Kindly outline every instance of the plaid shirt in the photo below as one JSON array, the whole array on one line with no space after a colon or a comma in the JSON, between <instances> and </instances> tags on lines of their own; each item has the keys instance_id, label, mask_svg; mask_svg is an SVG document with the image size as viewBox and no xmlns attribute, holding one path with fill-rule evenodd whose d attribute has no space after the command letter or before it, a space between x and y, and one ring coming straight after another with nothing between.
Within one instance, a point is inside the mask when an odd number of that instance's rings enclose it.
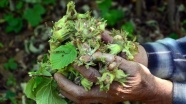
<instances>
[{"instance_id":1,"label":"plaid shirt","mask_svg":"<svg viewBox=\"0 0 186 104\"><path fill-rule=\"evenodd\" d=\"M153 43L149 43L143 44L143 46L147 52L148 56L148 68L150 69L151 73L158 77L165 79L167 79L173 81L173 104L186 104L186 37L184 37L182 38L177 40L169 39L171 38L166 38L162 40L158 40L158 41Z\"/></svg>"}]
</instances>

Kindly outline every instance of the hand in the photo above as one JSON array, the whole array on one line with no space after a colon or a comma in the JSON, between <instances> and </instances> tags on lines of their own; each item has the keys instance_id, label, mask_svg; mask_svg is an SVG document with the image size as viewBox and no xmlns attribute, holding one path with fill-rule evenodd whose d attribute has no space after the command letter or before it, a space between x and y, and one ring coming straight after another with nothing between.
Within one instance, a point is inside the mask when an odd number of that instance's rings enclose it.
<instances>
[{"instance_id":1,"label":"hand","mask_svg":"<svg viewBox=\"0 0 186 104\"><path fill-rule=\"evenodd\" d=\"M169 81L158 78L152 75L147 68L143 65L139 63L125 60L121 57L103 53L96 53L91 57L94 59L98 59L101 57L106 59L106 62L113 63L111 62L121 63L117 66L122 70L128 74L127 81L124 86L120 85L119 83L115 82L110 86L110 90L107 92L103 91L99 92L99 86L94 86L90 91L86 91L80 86L74 84L63 76L59 74L55 74L55 78L62 91L62 94L68 98L78 103L98 103L96 102L105 103L112 103L124 101L128 100L133 101L139 101L143 102L147 104L171 104L172 102L172 83ZM86 69L84 68L86 67L80 66L81 67L75 66L75 69L79 71L82 75L91 81L95 82L98 80L95 78L100 76L100 75L94 68Z\"/></svg>"},{"instance_id":2,"label":"hand","mask_svg":"<svg viewBox=\"0 0 186 104\"><path fill-rule=\"evenodd\" d=\"M99 86L95 86L90 89L92 90L87 91L81 86L79 86L75 84L67 79L62 75L60 73L56 73L54 76L54 77L58 84L61 90L62 95L75 102L79 104L99 103L112 104L114 102L120 102L123 100L117 95L116 97L115 93L117 90L116 88L121 85L117 84L119 83L113 83L111 86L110 90L108 92L102 91L99 90ZM83 76L90 80L91 81L96 82L97 80L98 79L94 76L100 76L99 72L94 69L90 68L91 69L87 69L83 66L75 66L75 67L79 72L83 74Z\"/></svg>"},{"instance_id":3,"label":"hand","mask_svg":"<svg viewBox=\"0 0 186 104\"><path fill-rule=\"evenodd\" d=\"M138 55L137 53L134 57L134 61L142 64L145 66L149 65L148 64L148 59L147 54L144 48L140 45L138 45ZM104 31L101 35L102 39L105 43L112 43L113 39L113 37L109 35L112 34L108 31ZM125 58L124 57L124 53L121 53L121 57Z\"/></svg>"},{"instance_id":4,"label":"hand","mask_svg":"<svg viewBox=\"0 0 186 104\"><path fill-rule=\"evenodd\" d=\"M143 102L147 104L172 104L172 90L173 86L172 82L165 80L159 78L152 75L149 70L148 68L141 64L136 62L126 60L121 57L103 53L96 53L93 55L93 59L96 59L105 58L107 63L112 63L114 62L119 64L119 69L123 70L126 73L130 75L127 77L127 81L125 84L125 86L119 86L117 87L117 91L114 93L120 93L119 96L123 101L127 100L134 101L139 101Z\"/></svg>"},{"instance_id":5,"label":"hand","mask_svg":"<svg viewBox=\"0 0 186 104\"><path fill-rule=\"evenodd\" d=\"M89 91L85 91L85 89L81 86L79 86L75 84L69 80L64 77L64 76L59 73L56 73L54 76L54 77L58 84L61 90L62 95L75 102L79 104L99 103L112 104L115 102L120 102L123 100L121 99L120 98L118 94L116 97L116 88L121 85L117 84L119 83L114 83L110 86L112 86L108 92L102 91L99 90L99 86L95 86ZM83 66L80 66L74 65L75 69L78 71L85 77L89 80L93 82L95 82L97 81L97 77L99 77L101 76L99 72L95 69L91 68L87 69Z\"/></svg>"}]
</instances>

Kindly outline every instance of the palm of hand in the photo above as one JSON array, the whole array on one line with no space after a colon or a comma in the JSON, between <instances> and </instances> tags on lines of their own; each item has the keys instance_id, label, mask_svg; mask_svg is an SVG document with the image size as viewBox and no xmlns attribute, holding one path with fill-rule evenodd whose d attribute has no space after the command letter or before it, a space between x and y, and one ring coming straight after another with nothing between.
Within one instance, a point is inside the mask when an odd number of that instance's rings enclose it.
<instances>
[{"instance_id":1,"label":"palm of hand","mask_svg":"<svg viewBox=\"0 0 186 104\"><path fill-rule=\"evenodd\" d=\"M55 78L58 83L59 86L62 90L62 94L68 98L78 103L97 103L95 102L104 103L112 103L119 102L127 100L134 100L139 99L139 101L144 98L143 97L142 94L144 91L142 90L144 86L148 86L149 82L152 82L147 80L151 80L154 78L146 80L148 79L145 79L150 77L151 75L147 68L144 66L135 62L131 62L124 59L118 56L111 55L109 54L100 53L96 53L93 55L94 59L99 58L104 56L106 60L106 61L110 62L110 63L114 61L117 63L121 63L119 66L119 68L129 74L127 81L124 86L120 85L119 83L115 82L112 84L111 85L109 91L101 91L99 90L99 86L95 86L89 91L85 91L83 88L83 87L76 85L67 79L63 76L59 74L55 74ZM82 66L75 66L75 69L79 71L82 75L91 81L96 82L97 80L96 76L97 77L100 76L99 72L96 70L92 68L91 68L88 70L83 70L86 68ZM138 96L140 95L141 97Z\"/></svg>"}]
</instances>

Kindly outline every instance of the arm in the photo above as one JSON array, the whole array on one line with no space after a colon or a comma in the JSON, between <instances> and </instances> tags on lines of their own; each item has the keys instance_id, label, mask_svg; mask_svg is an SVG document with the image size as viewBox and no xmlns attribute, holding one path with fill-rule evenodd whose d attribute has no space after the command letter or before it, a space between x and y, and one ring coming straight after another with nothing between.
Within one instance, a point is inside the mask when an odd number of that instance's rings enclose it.
<instances>
[{"instance_id":1,"label":"arm","mask_svg":"<svg viewBox=\"0 0 186 104\"><path fill-rule=\"evenodd\" d=\"M185 37L178 40L169 39L169 38L157 41L158 42L143 44L148 56L148 67L153 75L157 76L164 79L168 79L173 81L173 104L185 104L186 102L186 61L186 37Z\"/></svg>"}]
</instances>

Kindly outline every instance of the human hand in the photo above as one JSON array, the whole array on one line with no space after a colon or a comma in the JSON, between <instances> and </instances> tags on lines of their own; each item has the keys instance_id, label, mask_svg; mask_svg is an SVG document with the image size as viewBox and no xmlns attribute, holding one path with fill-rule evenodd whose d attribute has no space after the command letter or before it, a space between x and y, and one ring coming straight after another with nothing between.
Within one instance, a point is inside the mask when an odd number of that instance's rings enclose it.
<instances>
[{"instance_id":1,"label":"human hand","mask_svg":"<svg viewBox=\"0 0 186 104\"><path fill-rule=\"evenodd\" d=\"M148 64L148 59L147 54L144 48L142 47L144 46L138 45L138 52L134 57L134 61L142 64L145 66L149 65ZM112 34L108 31L104 31L101 35L102 40L106 43L112 43L113 41L113 37L109 35ZM120 56L124 58L126 57L125 54L126 53L121 53Z\"/></svg>"},{"instance_id":2,"label":"human hand","mask_svg":"<svg viewBox=\"0 0 186 104\"><path fill-rule=\"evenodd\" d=\"M148 68L141 64L136 62L130 61L128 61L119 56L116 56L109 54L97 52L91 57L96 60L97 59L104 58L107 63L117 63L118 68L122 70L129 75L126 80L128 80L127 81L124 86L119 86L117 87L117 91L114 93L120 93L119 95L122 100L123 98L123 101L129 100L130 101L139 101L143 102L147 104L171 104L172 102L172 89L173 85L172 82L153 76L150 72Z\"/></svg>"},{"instance_id":3,"label":"human hand","mask_svg":"<svg viewBox=\"0 0 186 104\"><path fill-rule=\"evenodd\" d=\"M101 53L97 53L93 54L92 58L96 60L104 57L106 62L111 63L115 62L119 68L129 75L127 78L127 81L124 86L123 86L116 82L113 82L110 87L109 91L105 92L106 91L99 91L99 86L94 86L90 91L86 91L80 86L74 84L63 76L59 74L58 73L54 76L56 80L62 91L62 94L68 98L78 103L98 103L96 102L103 103L111 103L120 102L128 100L133 101L139 101L143 102L147 104L171 104L172 100L172 83L166 80L161 79L154 76L153 76L145 66L141 64L136 62L128 61L119 56L115 56L110 54ZM100 76L99 72L93 68L87 69L86 70L84 66L77 67L79 66L75 66L75 69L79 71L82 75L91 81L95 82L98 80L95 78Z\"/></svg>"},{"instance_id":4,"label":"human hand","mask_svg":"<svg viewBox=\"0 0 186 104\"><path fill-rule=\"evenodd\" d=\"M121 86L117 83L114 83L110 86L112 86L108 92L104 91L100 91L100 90L99 86L94 86L90 89L92 90L87 91L81 86L79 86L75 84L69 80L59 73L55 73L54 77L57 82L59 87L60 87L62 95L73 101L78 104L82 104L97 103L112 104L116 102L120 102L123 100L121 99L120 99L119 95L115 96L115 94L117 86ZM85 77L89 80L95 83L97 82L97 77L98 77L102 76L100 74L97 70L90 67L89 70L88 68L87 70L85 66L80 66L74 65L74 68L78 71Z\"/></svg>"}]
</instances>

